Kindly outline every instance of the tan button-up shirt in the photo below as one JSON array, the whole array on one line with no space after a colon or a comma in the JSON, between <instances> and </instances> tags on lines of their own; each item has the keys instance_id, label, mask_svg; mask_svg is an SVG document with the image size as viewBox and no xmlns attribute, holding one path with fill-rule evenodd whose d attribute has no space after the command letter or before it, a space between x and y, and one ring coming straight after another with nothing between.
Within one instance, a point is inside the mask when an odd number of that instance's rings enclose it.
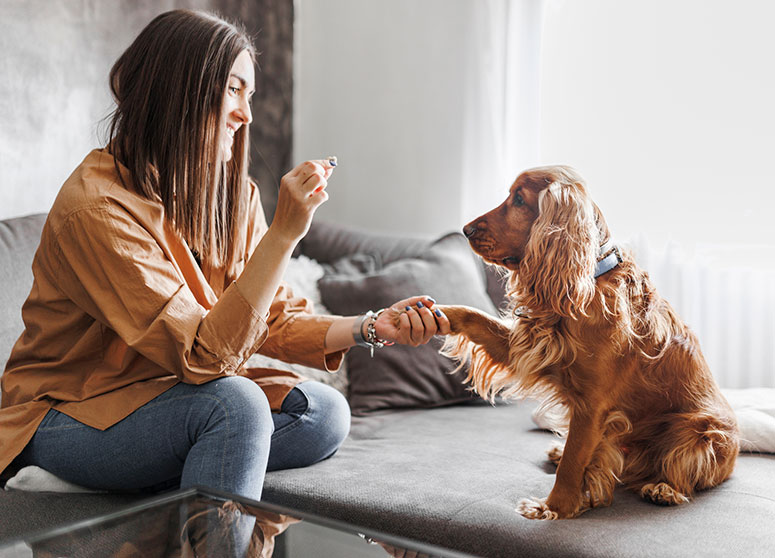
<instances>
[{"instance_id":1,"label":"tan button-up shirt","mask_svg":"<svg viewBox=\"0 0 775 558\"><path fill-rule=\"evenodd\" d=\"M22 310L25 330L16 343L2 377L2 404L0 410L0 472L22 451L51 407L95 428L105 430L180 381L197 385L225 375L247 375L263 388L273 409L278 410L284 397L302 378L292 373L266 369L247 369L242 366L253 352L334 372L339 368L345 351L324 354L324 338L333 318L313 314L310 302L295 296L285 284L279 288L267 316L259 315L233 284L267 228L256 186L252 187L249 214L251 218L240 235L242 257L235 276L197 264L183 239L167 223L161 203L148 200L124 188L118 180L113 157L104 150L93 150L65 182L47 218L32 266L34 283Z\"/></svg>"}]
</instances>

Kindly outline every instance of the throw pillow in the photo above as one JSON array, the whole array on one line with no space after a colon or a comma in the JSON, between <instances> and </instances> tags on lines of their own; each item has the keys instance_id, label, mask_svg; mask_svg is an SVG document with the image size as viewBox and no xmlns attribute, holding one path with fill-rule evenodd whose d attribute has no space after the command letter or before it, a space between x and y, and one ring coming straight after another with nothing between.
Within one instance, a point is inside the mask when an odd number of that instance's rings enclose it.
<instances>
[{"instance_id":1,"label":"throw pillow","mask_svg":"<svg viewBox=\"0 0 775 558\"><path fill-rule=\"evenodd\" d=\"M483 266L460 233L451 233L431 243L421 257L402 259L383 265L378 255L358 254L324 266L326 273L318 282L323 303L334 313L344 315L361 314L370 309L377 310L413 295L429 295L440 304L461 304L475 307L495 315L496 310L486 291L486 280ZM443 339L435 338L429 344L414 348L409 346L394 346L376 350L372 359L368 349L353 347L347 356L349 387L348 398L353 415L362 415L376 410L403 408L428 408L471 400L476 397L463 382L466 370L451 373L458 365L438 352Z\"/></svg>"}]
</instances>

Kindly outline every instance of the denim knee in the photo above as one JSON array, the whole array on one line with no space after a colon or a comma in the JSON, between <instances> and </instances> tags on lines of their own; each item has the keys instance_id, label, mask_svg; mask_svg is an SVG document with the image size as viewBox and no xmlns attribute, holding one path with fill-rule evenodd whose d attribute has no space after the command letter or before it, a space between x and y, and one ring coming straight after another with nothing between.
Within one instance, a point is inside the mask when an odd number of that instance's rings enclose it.
<instances>
[{"instance_id":1,"label":"denim knee","mask_svg":"<svg viewBox=\"0 0 775 558\"><path fill-rule=\"evenodd\" d=\"M298 385L293 389L291 399L281 412L288 414L279 420L272 439L272 447L269 457L268 471L273 471L298 467L306 467L332 456L340 447L350 431L350 408L344 396L333 388L319 382L309 381Z\"/></svg>"},{"instance_id":2,"label":"denim knee","mask_svg":"<svg viewBox=\"0 0 775 558\"><path fill-rule=\"evenodd\" d=\"M313 458L313 463L331 456L342 444L349 434L351 416L348 402L340 392L328 385L314 381L302 382L297 387L309 399L309 408L306 414L315 424L315 428L319 442L318 446L319 454Z\"/></svg>"},{"instance_id":3,"label":"denim knee","mask_svg":"<svg viewBox=\"0 0 775 558\"><path fill-rule=\"evenodd\" d=\"M193 388L198 399L196 413L205 420L198 423L198 431L192 438L195 442L186 457L180 486L203 485L256 499L260 499L274 426L268 401L262 389L249 378L231 376L217 379Z\"/></svg>"},{"instance_id":4,"label":"denim knee","mask_svg":"<svg viewBox=\"0 0 775 558\"><path fill-rule=\"evenodd\" d=\"M240 435L246 437L246 442L253 438L258 443L264 443L274 430L270 406L266 396L262 389L250 379L240 376L231 376L218 379L203 385L208 393L217 400L220 410L229 420L234 429L241 431Z\"/></svg>"},{"instance_id":5,"label":"denim knee","mask_svg":"<svg viewBox=\"0 0 775 558\"><path fill-rule=\"evenodd\" d=\"M292 420L283 419L273 435L268 470L274 470L309 466L333 455L343 443L349 433L350 423L349 405L343 395L329 386L313 381L308 381L297 385L292 392L293 398L285 408Z\"/></svg>"}]
</instances>

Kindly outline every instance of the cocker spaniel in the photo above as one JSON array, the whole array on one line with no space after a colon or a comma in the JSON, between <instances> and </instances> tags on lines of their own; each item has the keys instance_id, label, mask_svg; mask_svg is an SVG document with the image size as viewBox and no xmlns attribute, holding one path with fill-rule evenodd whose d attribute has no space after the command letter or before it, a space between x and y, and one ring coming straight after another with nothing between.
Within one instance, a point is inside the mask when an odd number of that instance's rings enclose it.
<instances>
[{"instance_id":1,"label":"cocker spaniel","mask_svg":"<svg viewBox=\"0 0 775 558\"><path fill-rule=\"evenodd\" d=\"M554 411L556 431L566 435L565 446L549 450L549 459L557 465L555 484L547 498L522 499L516 511L531 519L573 518L589 508L611 504L615 486L620 482L655 504L671 505L686 502L695 491L714 487L731 475L739 449L736 417L712 376L696 338L626 250L614 244L602 214L589 197L584 180L571 167L553 166L527 170L515 180L504 203L463 227L473 250L488 262L507 268L511 317L502 320L465 306L439 306L450 320L452 334L447 338L444 353L471 364L467 380L479 394L492 399L496 395L541 398L544 411Z\"/></svg>"}]
</instances>

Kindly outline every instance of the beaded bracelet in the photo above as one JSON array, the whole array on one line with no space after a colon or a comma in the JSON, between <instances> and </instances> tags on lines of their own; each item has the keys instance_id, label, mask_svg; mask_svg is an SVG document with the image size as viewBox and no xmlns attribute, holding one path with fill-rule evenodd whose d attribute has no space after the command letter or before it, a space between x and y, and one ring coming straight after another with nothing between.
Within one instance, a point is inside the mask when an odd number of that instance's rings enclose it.
<instances>
[{"instance_id":1,"label":"beaded bracelet","mask_svg":"<svg viewBox=\"0 0 775 558\"><path fill-rule=\"evenodd\" d=\"M375 348L380 348L393 344L377 337L375 324L380 315L386 310L384 308L376 312L369 310L360 320L356 320L353 325L353 339L357 345L370 349L370 355L373 359ZM363 336L363 325L367 320L366 329L366 337Z\"/></svg>"}]
</instances>

